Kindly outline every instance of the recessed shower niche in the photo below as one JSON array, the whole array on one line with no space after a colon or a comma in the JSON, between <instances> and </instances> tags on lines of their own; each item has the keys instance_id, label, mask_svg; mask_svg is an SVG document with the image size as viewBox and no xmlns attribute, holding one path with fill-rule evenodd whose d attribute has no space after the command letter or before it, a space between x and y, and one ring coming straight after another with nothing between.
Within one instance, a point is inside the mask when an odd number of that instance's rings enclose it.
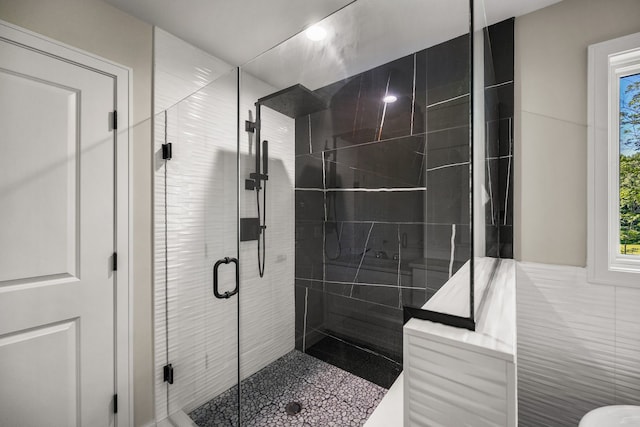
<instances>
[{"instance_id":1,"label":"recessed shower niche","mask_svg":"<svg viewBox=\"0 0 640 427\"><path fill-rule=\"evenodd\" d=\"M191 416L197 425L330 425L362 425L402 371L402 327L407 317L419 313L473 328L473 311L432 313L421 309L432 296L476 256L508 254L510 217L508 164L511 154L512 78L502 76L513 60L513 20L469 32L469 1L409 2L403 8L372 0L359 0L320 21L328 38L314 42L301 33L237 68L193 47L158 28L155 32L156 117L155 234L156 397L157 419ZM403 28L403 38L372 23L381 16L393 17L390 25ZM486 195L472 225L476 179ZM161 159L162 144L172 143L172 159ZM472 176L473 164L481 164L482 178ZM480 124L471 120L474 108L479 110ZM463 297L473 298L471 279ZM165 381L164 372L173 370L173 382Z\"/></svg>"}]
</instances>

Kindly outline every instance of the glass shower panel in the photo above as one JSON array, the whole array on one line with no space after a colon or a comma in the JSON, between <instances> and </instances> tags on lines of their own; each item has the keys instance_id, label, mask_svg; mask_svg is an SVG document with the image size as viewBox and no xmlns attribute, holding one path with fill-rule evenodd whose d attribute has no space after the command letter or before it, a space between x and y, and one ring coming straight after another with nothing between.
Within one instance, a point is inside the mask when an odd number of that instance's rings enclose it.
<instances>
[{"instance_id":1,"label":"glass shower panel","mask_svg":"<svg viewBox=\"0 0 640 427\"><path fill-rule=\"evenodd\" d=\"M470 320L472 238L471 175L471 61L470 12L468 0L403 0L398 2L358 0L316 24L314 34L301 32L241 67L240 88L240 221L241 225L240 364L243 420L253 426L267 413L254 403L256 396L269 396L269 407L276 408L275 414L294 402L304 407L321 408L325 399L314 400L303 385L311 385L337 401L345 398L354 405L343 410L365 418L402 371L402 328L407 314ZM320 418L335 422L329 409Z\"/></svg>"},{"instance_id":2,"label":"glass shower panel","mask_svg":"<svg viewBox=\"0 0 640 427\"><path fill-rule=\"evenodd\" d=\"M181 412L189 413L217 396L219 406L201 409L217 414L216 425L238 425L238 302L236 273L238 253L237 154L237 70L233 69L211 83L156 116L156 145L171 144L170 159L161 159L169 151L160 146L157 152L157 171L160 175L163 193L156 193L156 204L166 227L156 234L157 243L164 243L163 252L157 261L166 265L165 277L157 277L158 288L165 300L163 312L155 314L165 316L165 350L158 355L170 368L165 369L173 374L173 383L164 381L157 390L166 394L166 410L170 418Z\"/></svg>"},{"instance_id":3,"label":"glass shower panel","mask_svg":"<svg viewBox=\"0 0 640 427\"><path fill-rule=\"evenodd\" d=\"M487 245L494 245L496 237L492 207L498 199L497 190L494 195L494 187L497 183L495 170L488 156L496 156L495 150L494 135L487 139L487 130L492 124L486 122L492 119L493 105L492 99L485 97L486 82L495 74L492 60L486 61L492 57L488 35L486 13L484 0L472 0L474 9L473 26L473 42L472 47L473 69L472 85L473 97L473 147L472 151L473 159L473 204L474 238L473 263L471 269L474 279L473 283L474 289L472 307L475 321L480 314L484 294L488 289L491 276L496 265L496 258L487 255L493 252L493 247L488 249Z\"/></svg>"},{"instance_id":4,"label":"glass shower panel","mask_svg":"<svg viewBox=\"0 0 640 427\"><path fill-rule=\"evenodd\" d=\"M175 382L170 385L158 378L159 412L188 414L197 425L288 425L296 414L312 425L363 424L402 371L402 326L410 316L473 328L474 257L495 257L491 251L508 249L491 234L504 228L495 209L502 190L493 190L492 167L508 165L501 137L494 150L494 135L513 132L503 124L500 88L511 83L490 79L500 74L484 16L474 22L478 31L471 34L469 0L357 0L318 23L313 33L301 32L248 63L225 74L156 117L156 224L156 248L156 316L164 319L165 330L158 329L157 366L172 364ZM161 159L163 143L172 143L172 159ZM217 270L218 288L213 287Z\"/></svg>"},{"instance_id":5,"label":"glass shower panel","mask_svg":"<svg viewBox=\"0 0 640 427\"><path fill-rule=\"evenodd\" d=\"M482 317L483 300L489 288L501 258L513 258L513 174L514 58L514 18L496 22L492 17L492 11L483 0L474 0L474 111L474 268L475 304L478 317Z\"/></svg>"}]
</instances>

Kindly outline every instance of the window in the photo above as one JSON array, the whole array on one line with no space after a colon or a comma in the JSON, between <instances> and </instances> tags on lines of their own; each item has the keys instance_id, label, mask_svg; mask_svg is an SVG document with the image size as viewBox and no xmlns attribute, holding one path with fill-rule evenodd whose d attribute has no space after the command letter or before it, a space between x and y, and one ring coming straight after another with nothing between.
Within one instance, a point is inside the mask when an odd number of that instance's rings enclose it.
<instances>
[{"instance_id":1,"label":"window","mask_svg":"<svg viewBox=\"0 0 640 427\"><path fill-rule=\"evenodd\" d=\"M589 143L588 266L589 281L618 285L640 286L640 33L589 46Z\"/></svg>"},{"instance_id":2,"label":"window","mask_svg":"<svg viewBox=\"0 0 640 427\"><path fill-rule=\"evenodd\" d=\"M640 73L619 76L619 160L619 196L620 238L620 254L640 256Z\"/></svg>"}]
</instances>

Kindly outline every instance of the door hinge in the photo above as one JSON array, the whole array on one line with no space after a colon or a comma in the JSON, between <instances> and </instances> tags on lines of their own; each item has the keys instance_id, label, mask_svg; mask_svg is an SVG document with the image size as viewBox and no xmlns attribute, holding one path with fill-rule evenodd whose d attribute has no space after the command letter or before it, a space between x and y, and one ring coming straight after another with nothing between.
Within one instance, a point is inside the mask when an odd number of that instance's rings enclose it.
<instances>
[{"instance_id":1,"label":"door hinge","mask_svg":"<svg viewBox=\"0 0 640 427\"><path fill-rule=\"evenodd\" d=\"M114 394L113 399L113 413L116 414L118 413L118 395L116 394Z\"/></svg>"},{"instance_id":2,"label":"door hinge","mask_svg":"<svg viewBox=\"0 0 640 427\"><path fill-rule=\"evenodd\" d=\"M168 382L169 384L173 384L174 380L174 371L172 365L173 364L168 364L163 367L163 374L164 382Z\"/></svg>"},{"instance_id":3,"label":"door hinge","mask_svg":"<svg viewBox=\"0 0 640 427\"><path fill-rule=\"evenodd\" d=\"M168 160L172 159L172 143L165 143L167 144L162 144L162 159Z\"/></svg>"},{"instance_id":4,"label":"door hinge","mask_svg":"<svg viewBox=\"0 0 640 427\"><path fill-rule=\"evenodd\" d=\"M117 112L115 109L112 113L112 128L113 130L117 130L118 128L118 123Z\"/></svg>"},{"instance_id":5,"label":"door hinge","mask_svg":"<svg viewBox=\"0 0 640 427\"><path fill-rule=\"evenodd\" d=\"M117 257L117 252L114 252L112 256L112 267L113 271L117 271L118 264Z\"/></svg>"}]
</instances>

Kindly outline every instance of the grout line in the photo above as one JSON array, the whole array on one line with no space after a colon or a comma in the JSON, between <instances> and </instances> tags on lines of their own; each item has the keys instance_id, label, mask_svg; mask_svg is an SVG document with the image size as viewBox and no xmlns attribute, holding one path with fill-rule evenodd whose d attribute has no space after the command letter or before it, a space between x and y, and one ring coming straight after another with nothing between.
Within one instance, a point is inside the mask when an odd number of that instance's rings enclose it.
<instances>
[{"instance_id":1,"label":"grout line","mask_svg":"<svg viewBox=\"0 0 640 427\"><path fill-rule=\"evenodd\" d=\"M427 172L438 170L451 167L462 166L469 165L469 164L468 160L467 162L463 162L450 164L440 166L431 168L427 168Z\"/></svg>"},{"instance_id":2,"label":"grout line","mask_svg":"<svg viewBox=\"0 0 640 427\"><path fill-rule=\"evenodd\" d=\"M360 148L380 143L386 143L408 139L413 139L438 133L450 131L459 129L468 128L469 124L462 124L464 125L453 126L424 132L416 133L412 135L406 135L370 141L339 147L322 150L326 152L329 152ZM303 153L301 154L296 154L295 157L296 158L312 155L315 159L316 153ZM505 118L499 120L507 120Z\"/></svg>"},{"instance_id":3,"label":"grout line","mask_svg":"<svg viewBox=\"0 0 640 427\"><path fill-rule=\"evenodd\" d=\"M426 109L430 108L444 104L450 102L460 99L465 98L463 97L467 97L470 95L467 93L458 96L441 101L436 102L432 104L427 105Z\"/></svg>"},{"instance_id":4,"label":"grout line","mask_svg":"<svg viewBox=\"0 0 640 427\"><path fill-rule=\"evenodd\" d=\"M341 285L350 286L364 286L373 287L396 288L398 285L390 284L379 284L359 282L360 283L349 282L345 282L333 280L326 280L307 278L295 277L295 281L296 280L321 283ZM401 286L402 289L413 290L423 290L424 288L420 287L410 286ZM316 288L312 290L317 290Z\"/></svg>"},{"instance_id":5,"label":"grout line","mask_svg":"<svg viewBox=\"0 0 640 427\"><path fill-rule=\"evenodd\" d=\"M308 114L308 127L309 145L309 154L311 154L313 153L312 142L312 137L311 114Z\"/></svg>"},{"instance_id":6,"label":"grout line","mask_svg":"<svg viewBox=\"0 0 640 427\"><path fill-rule=\"evenodd\" d=\"M406 135L394 137L387 138L378 140L371 140L351 145L333 148L328 148L322 151L329 152L360 148L380 143L385 143L397 141L407 139L415 139L422 136L425 136L429 133L434 133L454 129L465 127L468 127L468 125L464 125L460 126L456 126L449 128L445 128L432 131L428 132L423 132L411 135ZM311 153L302 153L304 154L296 154L295 157L300 157L307 156L311 154L315 157L318 154Z\"/></svg>"},{"instance_id":7,"label":"grout line","mask_svg":"<svg viewBox=\"0 0 640 427\"><path fill-rule=\"evenodd\" d=\"M588 123L582 123L570 120L566 120L561 118L556 117L527 110L521 108L520 111L522 113L526 113L560 122L571 124L582 127L588 127ZM512 117L506 117L504 119L509 119ZM515 115L515 110L514 113Z\"/></svg>"},{"instance_id":8,"label":"grout line","mask_svg":"<svg viewBox=\"0 0 640 427\"><path fill-rule=\"evenodd\" d=\"M513 80L509 80L504 82L491 85L487 86L485 86L485 90L499 87L514 83L514 81Z\"/></svg>"},{"instance_id":9,"label":"grout line","mask_svg":"<svg viewBox=\"0 0 640 427\"><path fill-rule=\"evenodd\" d=\"M323 190L322 188L324 195L323 201L324 215L324 220L326 223L327 219L327 211L326 194L327 190L326 179L326 167L325 154L324 150L321 154L322 158L322 172Z\"/></svg>"},{"instance_id":10,"label":"grout line","mask_svg":"<svg viewBox=\"0 0 640 427\"><path fill-rule=\"evenodd\" d=\"M402 298L401 275L401 244L400 227L398 224L397 229L398 254L397 273L397 277L398 295L399 299L398 308L402 308Z\"/></svg>"},{"instance_id":11,"label":"grout line","mask_svg":"<svg viewBox=\"0 0 640 427\"><path fill-rule=\"evenodd\" d=\"M404 187L388 188L384 187L380 188L335 188L329 189L296 187L295 190L300 191L325 192L323 193L332 192L416 192L425 191L428 189L425 187ZM325 209L325 221L327 217L326 208ZM435 169L440 169L444 167L442 167Z\"/></svg>"},{"instance_id":12,"label":"grout line","mask_svg":"<svg viewBox=\"0 0 640 427\"><path fill-rule=\"evenodd\" d=\"M333 164L337 166L342 166L352 171L358 171L363 172L370 175L392 181L409 186L412 186L413 184L397 177L381 174L369 169L366 169L352 166L352 165L334 160L327 160L327 162ZM412 150L406 150L405 152L417 155L423 157L427 154L418 151Z\"/></svg>"},{"instance_id":13,"label":"grout line","mask_svg":"<svg viewBox=\"0 0 640 427\"><path fill-rule=\"evenodd\" d=\"M450 226L451 223L428 222L408 221L404 222L400 221L391 221L369 220L364 219L362 220L350 220L334 221L336 222L350 224L369 224L373 222L377 224L384 225L395 225L399 224L410 225L419 225L442 226ZM308 220L297 220L298 223L311 224L319 222L320 221ZM456 223L457 225L462 226L469 226L469 223Z\"/></svg>"},{"instance_id":14,"label":"grout line","mask_svg":"<svg viewBox=\"0 0 640 427\"><path fill-rule=\"evenodd\" d=\"M416 85L417 63L417 53L414 53L413 58L413 74L412 97L411 119L410 128L410 134L412 135L413 134L414 124L415 106L416 90Z\"/></svg>"}]
</instances>

